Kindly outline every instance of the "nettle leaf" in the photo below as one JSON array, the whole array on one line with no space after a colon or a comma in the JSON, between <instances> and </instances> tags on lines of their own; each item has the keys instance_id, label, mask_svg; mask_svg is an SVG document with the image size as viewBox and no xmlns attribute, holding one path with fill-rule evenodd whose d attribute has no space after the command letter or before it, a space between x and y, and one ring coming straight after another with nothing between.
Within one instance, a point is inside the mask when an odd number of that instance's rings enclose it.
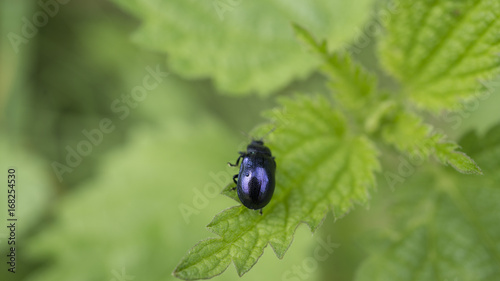
<instances>
[{"instance_id":1,"label":"nettle leaf","mask_svg":"<svg viewBox=\"0 0 500 281\"><path fill-rule=\"evenodd\" d=\"M341 108L349 112L349 114L366 133L372 133L380 129L381 123L386 115L394 111L397 103L386 94L382 94L378 91L377 86L378 80L376 76L366 70L358 63L353 60L349 53L345 52L329 52L326 41L318 42L313 35L299 25L295 24L294 29L297 37L311 52L319 57L324 62L320 69L328 77L330 89L335 102L339 103Z\"/></svg>"},{"instance_id":2,"label":"nettle leaf","mask_svg":"<svg viewBox=\"0 0 500 281\"><path fill-rule=\"evenodd\" d=\"M458 171L465 174L472 174L481 175L483 174L481 170L477 164L468 156L464 153L456 150L460 148L460 146L452 142L437 142L435 149L436 156L441 163L450 165Z\"/></svg>"},{"instance_id":3,"label":"nettle leaf","mask_svg":"<svg viewBox=\"0 0 500 281\"><path fill-rule=\"evenodd\" d=\"M391 232L388 245L373 254L361 267L357 275L356 281L399 280L471 280L500 280L500 223L500 191L498 177L500 166L500 126L496 126L483 138L472 133L460 141L466 147L475 147L473 156L483 168L486 177L472 177L464 175L445 173L439 169L429 169L415 176L407 183L408 187L402 192L398 192L397 205L391 210L391 214L397 214L397 224Z\"/></svg>"},{"instance_id":4,"label":"nettle leaf","mask_svg":"<svg viewBox=\"0 0 500 281\"><path fill-rule=\"evenodd\" d=\"M475 93L480 91L481 82L492 79L500 72L500 38L500 2L495 0L479 0L445 1L428 0L424 1L401 0L396 3L398 7L397 12L386 20L387 35L382 39L379 53L384 65L389 72L401 81L403 89L418 105L437 112L442 109L458 109L460 99L472 97Z\"/></svg>"},{"instance_id":5,"label":"nettle leaf","mask_svg":"<svg viewBox=\"0 0 500 281\"><path fill-rule=\"evenodd\" d=\"M286 85L296 78L304 78L314 70L318 64L310 55L302 52L293 35L289 22L296 22L306 27L322 38L326 38L332 50L343 46L359 34L362 25L369 19L373 0L347 1L330 1L326 0L289 2L256 0L252 1L220 0L201 1L197 0L137 0L133 1L113 0L142 20L142 25L133 38L142 45L168 54L169 69L189 78L212 78L220 90L233 94L241 94L255 91L265 95Z\"/></svg>"},{"instance_id":6,"label":"nettle leaf","mask_svg":"<svg viewBox=\"0 0 500 281\"><path fill-rule=\"evenodd\" d=\"M424 123L421 117L402 110L398 110L388 119L382 130L382 137L388 143L395 146L400 151L407 154L411 157L422 160L434 155L441 163L450 165L458 171L467 174L482 174L481 169L472 159L462 152L456 150L460 148L455 142L447 141L444 135L434 132L432 127Z\"/></svg>"},{"instance_id":7,"label":"nettle leaf","mask_svg":"<svg viewBox=\"0 0 500 281\"><path fill-rule=\"evenodd\" d=\"M297 97L292 100L286 99L281 101L282 108L267 113L276 129L268 138L267 143L275 156L278 168L276 174L276 190L272 200L263 210L263 214L242 206L233 207L223 211L208 225L209 230L220 236L202 241L191 249L173 272L176 277L184 279L196 279L209 278L221 273L233 262L240 276L252 268L262 254L265 247L270 244L278 258L282 258L290 245L297 226L303 222L313 231L320 225L329 209L333 210L336 217L342 216L354 207L355 203L365 203L369 197L369 191L375 185L374 172L379 170L378 153L373 144L365 137L352 135L347 129L344 117L337 111L333 109L331 103L324 97L318 97ZM232 192L227 187L223 193Z\"/></svg>"},{"instance_id":8,"label":"nettle leaf","mask_svg":"<svg viewBox=\"0 0 500 281\"><path fill-rule=\"evenodd\" d=\"M300 26L295 24L294 28L297 38L301 40L308 49L322 60L321 70L330 80L330 88L336 101L340 102L346 109L352 110L351 113L358 114L366 113L366 107L375 97L377 85L377 80L375 76L368 72L360 65L352 60L351 56L346 52L338 52L330 53L326 40L321 43L314 39L313 35Z\"/></svg>"}]
</instances>

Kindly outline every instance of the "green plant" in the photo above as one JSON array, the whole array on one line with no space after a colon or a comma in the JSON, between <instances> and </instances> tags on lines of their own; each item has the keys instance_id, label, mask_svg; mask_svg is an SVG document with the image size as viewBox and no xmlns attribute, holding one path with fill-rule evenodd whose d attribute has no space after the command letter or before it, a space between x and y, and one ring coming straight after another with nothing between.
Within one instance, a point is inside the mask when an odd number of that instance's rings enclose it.
<instances>
[{"instance_id":1,"label":"green plant","mask_svg":"<svg viewBox=\"0 0 500 281\"><path fill-rule=\"evenodd\" d=\"M394 238L378 249L358 271L357 280L405 280L411 277L424 280L444 280L451 270L466 280L477 279L489 280L500 275L497 265L500 260L500 230L498 222L500 192L490 178L457 175L448 181L446 168L428 169L415 181L395 172L382 172L381 161L385 155L380 152L389 146L422 163L432 156L442 164L451 166L461 173L479 175L483 172L467 153L479 161L486 174L499 169L494 157L498 154L498 126L484 137L468 134L461 143L464 149L426 121L425 115L457 110L468 100L482 98L486 88L484 83L499 74L500 54L500 2L484 0L450 1L391 1L394 13L384 21L385 33L377 38L380 42L378 57L387 73L398 81L398 90L379 87L377 76L367 71L346 52L339 51L326 27L303 24L301 17L296 21L327 41L319 43L305 28L294 25L295 34L317 59L312 60L304 53L297 55L289 37L265 50L250 51L260 61L256 64L265 70L240 68L239 62L229 63L222 58L237 56L230 44L209 45L205 51L215 53L215 70L211 70L213 58L205 55L201 64L185 58L198 48L181 40L174 41L183 48L160 41L162 27L169 27L169 37L182 37L181 16L175 12L185 9L182 1L172 1L168 9L155 9L155 4L148 5L116 0L147 21L134 38L172 55L171 66L177 72L190 77L210 76L215 80L220 89L242 94L252 90L267 94L296 77L310 73L321 62L320 69L329 80L330 95L297 94L292 97L280 99L280 106L264 114L270 121L256 129L253 135L259 135L273 127L277 128L266 141L278 161L276 194L262 216L242 206L237 206L224 210L207 226L217 237L201 241L182 259L174 272L175 276L184 279L209 278L220 274L233 262L240 277L254 266L268 244L281 259L290 245L297 226L304 221L314 232L331 209L337 217L342 217L359 204L366 204L376 184L376 174L381 171L389 186L401 181L412 187L401 192L405 208L398 214L400 223ZM263 66L262 59L284 46L286 50L279 62L291 69L282 75ZM222 193L236 200L235 194L228 185ZM481 149L474 149L474 143L491 143ZM253 15L258 14L257 5L249 6ZM420 179L426 179L425 187L417 188ZM194 18L199 10L186 15ZM278 9L269 12L279 14ZM212 22L208 15L204 20Z\"/></svg>"}]
</instances>

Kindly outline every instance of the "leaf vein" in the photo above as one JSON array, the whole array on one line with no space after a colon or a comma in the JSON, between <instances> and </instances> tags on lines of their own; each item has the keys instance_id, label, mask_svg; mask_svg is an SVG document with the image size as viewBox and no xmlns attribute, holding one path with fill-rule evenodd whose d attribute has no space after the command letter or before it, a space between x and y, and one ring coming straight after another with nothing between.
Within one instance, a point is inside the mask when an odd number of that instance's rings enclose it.
<instances>
[{"instance_id":1,"label":"leaf vein","mask_svg":"<svg viewBox=\"0 0 500 281\"><path fill-rule=\"evenodd\" d=\"M471 13L471 11L475 9L482 0L476 0L471 8L472 9L467 9L464 13L454 25L448 29L446 33L439 42L430 52L423 60L421 60L415 71L415 75L420 75L422 71L442 48L448 41L452 36L452 35L460 29L460 26L467 22L465 21L465 17Z\"/></svg>"}]
</instances>

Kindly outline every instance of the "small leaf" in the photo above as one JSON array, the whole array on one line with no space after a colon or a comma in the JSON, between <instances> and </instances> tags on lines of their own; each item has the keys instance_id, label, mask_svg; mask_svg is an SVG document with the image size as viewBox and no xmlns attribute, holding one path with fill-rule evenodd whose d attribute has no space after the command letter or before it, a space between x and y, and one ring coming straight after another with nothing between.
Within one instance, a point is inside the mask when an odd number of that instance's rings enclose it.
<instances>
[{"instance_id":1,"label":"small leaf","mask_svg":"<svg viewBox=\"0 0 500 281\"><path fill-rule=\"evenodd\" d=\"M324 62L321 68L323 72L330 80L330 86L335 99L339 101L345 108L351 110L351 113L363 115L360 119L364 119L366 112L367 106L374 96L376 91L377 81L376 77L367 71L360 65L353 61L351 57L348 53L337 53L329 54L326 42L318 43L308 31L297 25L293 25L297 38L301 40L307 48L323 60Z\"/></svg>"},{"instance_id":2,"label":"small leaf","mask_svg":"<svg viewBox=\"0 0 500 281\"><path fill-rule=\"evenodd\" d=\"M438 143L436 146L436 155L442 163L448 163L458 171L465 174L475 174L482 175L482 172L478 165L471 158L462 152L454 151L460 147L456 144L452 143Z\"/></svg>"},{"instance_id":3,"label":"small leaf","mask_svg":"<svg viewBox=\"0 0 500 281\"><path fill-rule=\"evenodd\" d=\"M222 190L221 193L222 194L238 202L240 202L236 192L234 189L236 185L233 183L231 183Z\"/></svg>"},{"instance_id":4,"label":"small leaf","mask_svg":"<svg viewBox=\"0 0 500 281\"><path fill-rule=\"evenodd\" d=\"M298 225L304 222L314 231L321 223L330 208L338 218L342 216L354 207L354 203L365 203L369 197L369 191L375 185L374 172L379 170L378 153L373 144L365 137L353 135L347 131L344 117L332 107L325 97L297 97L293 100L286 99L281 101L282 109L269 112L271 120L275 119L276 130L270 135L267 143L276 159L277 165L275 193L272 200L263 210L262 216L257 211L241 206L230 208L218 214L209 225L209 229L220 237L206 240L195 246L182 260L174 272L174 276L185 279L197 279L210 278L223 272L232 260L240 276L252 268L262 254L265 247L270 244L277 256L282 258L293 240L294 233Z\"/></svg>"},{"instance_id":5,"label":"small leaf","mask_svg":"<svg viewBox=\"0 0 500 281\"><path fill-rule=\"evenodd\" d=\"M449 164L459 172L469 174L482 174L481 170L472 159L462 152L456 151L459 147L456 143L445 141L444 135L434 133L432 127L423 123L422 118L413 114L399 110L394 115L387 123L382 131L382 135L385 141L393 145L399 150L407 154L412 157L423 158L427 158L431 155L435 155L440 162L446 165Z\"/></svg>"},{"instance_id":6,"label":"small leaf","mask_svg":"<svg viewBox=\"0 0 500 281\"><path fill-rule=\"evenodd\" d=\"M321 42L323 43L318 43L311 33L299 25L297 24L293 24L293 28L295 33L295 35L305 46L310 51L322 57L326 56L328 55L328 51L327 46L325 41Z\"/></svg>"},{"instance_id":7,"label":"small leaf","mask_svg":"<svg viewBox=\"0 0 500 281\"><path fill-rule=\"evenodd\" d=\"M479 82L489 80L496 76L500 71L500 41L498 37L500 30L500 2L495 0L423 1L402 0L393 2L398 6L397 12L390 17L386 17L385 25L387 32L380 45L380 56L386 69L401 81L405 93L409 94L412 100L421 106L436 112L442 109L458 109L460 99L472 97L480 88Z\"/></svg>"}]
</instances>

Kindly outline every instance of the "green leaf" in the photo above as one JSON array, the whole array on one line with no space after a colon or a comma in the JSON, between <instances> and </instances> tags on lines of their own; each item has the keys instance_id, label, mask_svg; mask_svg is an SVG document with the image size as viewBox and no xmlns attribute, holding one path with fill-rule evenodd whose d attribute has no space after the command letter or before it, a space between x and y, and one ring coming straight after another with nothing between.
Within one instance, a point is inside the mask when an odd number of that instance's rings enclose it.
<instances>
[{"instance_id":1,"label":"green leaf","mask_svg":"<svg viewBox=\"0 0 500 281\"><path fill-rule=\"evenodd\" d=\"M307 48L320 58L323 62L321 69L324 74L330 79L330 86L335 99L341 103L345 108L350 110L355 114L361 114L366 113L366 107L373 98L376 92L377 80L375 76L368 72L360 65L352 60L351 56L347 53L336 52L329 54L328 46L326 42L319 43L314 39L313 35L303 28L295 24L294 28L297 38L301 40Z\"/></svg>"},{"instance_id":2,"label":"green leaf","mask_svg":"<svg viewBox=\"0 0 500 281\"><path fill-rule=\"evenodd\" d=\"M356 281L399 280L500 280L500 223L500 191L498 177L500 166L500 126L496 126L483 138L471 133L461 141L464 147L476 147L473 156L484 169L485 177L472 177L464 175L445 173L435 169L428 169L412 178L407 184L408 188L398 193L397 204L389 212L397 216L397 223L388 238L388 245L376 252L360 267Z\"/></svg>"},{"instance_id":3,"label":"green leaf","mask_svg":"<svg viewBox=\"0 0 500 281\"><path fill-rule=\"evenodd\" d=\"M386 142L395 146L398 150L418 159L425 159L434 154L438 160L445 165L449 164L459 172L467 174L482 174L481 170L472 159L465 154L456 150L460 147L451 141L446 141L444 135L434 132L431 126L424 123L421 117L401 110L395 112L393 116L388 119L382 131L382 137Z\"/></svg>"},{"instance_id":4,"label":"green leaf","mask_svg":"<svg viewBox=\"0 0 500 281\"><path fill-rule=\"evenodd\" d=\"M491 79L499 73L500 59L500 41L498 37L500 30L500 2L493 0L480 0L446 1L428 0L422 1L402 0L394 3L398 7L396 12L386 19L385 25L387 32L380 45L380 56L386 69L401 81L403 90L418 105L437 112L442 109L457 109L459 105L459 100L471 97L480 91L480 82Z\"/></svg>"},{"instance_id":5,"label":"green leaf","mask_svg":"<svg viewBox=\"0 0 500 281\"><path fill-rule=\"evenodd\" d=\"M282 106L279 111L275 110L268 113L269 118L276 121L272 124L277 128L269 137L268 144L277 160L276 190L272 200L263 210L263 216L257 211L240 206L230 208L217 215L207 227L219 237L201 241L183 258L174 272L175 276L184 279L196 279L209 278L221 273L233 262L240 276L252 268L262 254L265 247L270 244L278 258L282 258L290 245L296 228L304 221L313 232L320 225L327 211L331 209L337 217L342 216L354 207L354 203L365 203L369 197L369 190L374 187L374 172L379 169L377 151L372 143L364 137L352 135L346 128L346 122L343 116L332 107L325 97L297 97L293 100L286 99L281 101ZM225 193L230 191L226 188Z\"/></svg>"},{"instance_id":6,"label":"green leaf","mask_svg":"<svg viewBox=\"0 0 500 281\"><path fill-rule=\"evenodd\" d=\"M478 165L468 156L462 152L456 151L456 149L461 148L457 144L450 142L443 143L436 143L436 157L444 164L449 164L458 171L465 174L473 174L482 175L482 172Z\"/></svg>"},{"instance_id":7,"label":"green leaf","mask_svg":"<svg viewBox=\"0 0 500 281\"><path fill-rule=\"evenodd\" d=\"M303 53L294 38L289 22L296 22L306 27L322 38L326 38L332 49L342 47L360 33L362 25L369 19L372 0L363 0L355 2L331 1L324 0L318 1L290 2L257 0L251 1L213 0L208 1L188 0L137 0L133 1L113 0L118 4L138 17L143 23L134 36L135 41L142 45L168 54L169 68L185 77L194 78L213 78L219 89L228 93L248 93L252 91L266 94L283 87L295 79L305 77L315 70L318 62L311 59L310 55Z\"/></svg>"}]
</instances>

